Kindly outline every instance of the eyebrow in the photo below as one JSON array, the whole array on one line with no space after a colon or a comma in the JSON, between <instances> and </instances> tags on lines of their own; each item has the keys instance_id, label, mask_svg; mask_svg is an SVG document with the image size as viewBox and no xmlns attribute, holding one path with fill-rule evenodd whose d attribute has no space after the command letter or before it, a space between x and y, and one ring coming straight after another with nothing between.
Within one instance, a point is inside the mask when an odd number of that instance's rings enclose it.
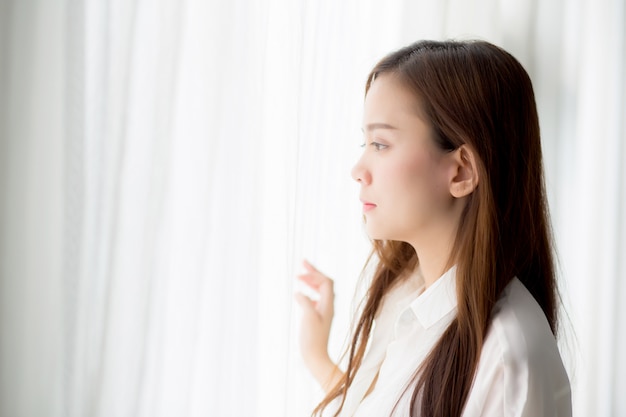
<instances>
[{"instance_id":1,"label":"eyebrow","mask_svg":"<svg viewBox=\"0 0 626 417\"><path fill-rule=\"evenodd\" d=\"M398 128L394 126L384 123L372 123L367 125L364 131L371 131L379 129L397 130Z\"/></svg>"}]
</instances>

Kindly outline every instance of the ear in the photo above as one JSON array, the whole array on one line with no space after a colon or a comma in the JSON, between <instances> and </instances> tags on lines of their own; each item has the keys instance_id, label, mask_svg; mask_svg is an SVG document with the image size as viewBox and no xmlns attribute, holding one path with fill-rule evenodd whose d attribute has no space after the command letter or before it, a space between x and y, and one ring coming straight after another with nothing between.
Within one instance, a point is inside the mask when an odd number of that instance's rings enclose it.
<instances>
[{"instance_id":1,"label":"ear","mask_svg":"<svg viewBox=\"0 0 626 417\"><path fill-rule=\"evenodd\" d=\"M456 198L460 198L471 194L476 188L479 181L475 154L470 147L464 144L452 152L452 168L449 183L449 190L452 196Z\"/></svg>"}]
</instances>

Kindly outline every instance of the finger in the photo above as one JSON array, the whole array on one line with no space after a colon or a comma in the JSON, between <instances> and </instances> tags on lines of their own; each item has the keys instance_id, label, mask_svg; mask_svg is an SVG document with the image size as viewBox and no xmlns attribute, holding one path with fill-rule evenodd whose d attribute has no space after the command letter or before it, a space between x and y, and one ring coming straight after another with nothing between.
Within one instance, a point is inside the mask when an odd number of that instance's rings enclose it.
<instances>
[{"instance_id":1,"label":"finger","mask_svg":"<svg viewBox=\"0 0 626 417\"><path fill-rule=\"evenodd\" d=\"M302 260L302 264L304 267L308 272L319 272L308 260L304 259Z\"/></svg>"},{"instance_id":2,"label":"finger","mask_svg":"<svg viewBox=\"0 0 626 417\"><path fill-rule=\"evenodd\" d=\"M306 272L302 274L299 274L299 277L305 278L312 283L321 283L327 280L331 280L330 278L315 268L310 264L307 261L303 261L303 265L305 266Z\"/></svg>"},{"instance_id":3,"label":"finger","mask_svg":"<svg viewBox=\"0 0 626 417\"><path fill-rule=\"evenodd\" d=\"M305 312L309 312L314 313L315 311L315 303L310 298L299 292L294 294L294 298L295 298L297 302Z\"/></svg>"},{"instance_id":4,"label":"finger","mask_svg":"<svg viewBox=\"0 0 626 417\"><path fill-rule=\"evenodd\" d=\"M306 274L301 274L297 276L298 279L310 287L317 289L326 283L326 281L330 280L329 278L322 275L305 273Z\"/></svg>"}]
</instances>

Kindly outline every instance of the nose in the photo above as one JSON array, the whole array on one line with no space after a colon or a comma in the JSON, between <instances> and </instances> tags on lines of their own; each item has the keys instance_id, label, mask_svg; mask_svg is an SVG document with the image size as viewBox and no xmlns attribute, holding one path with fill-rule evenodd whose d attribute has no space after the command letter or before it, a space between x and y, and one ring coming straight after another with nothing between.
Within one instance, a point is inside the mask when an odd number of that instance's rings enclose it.
<instances>
[{"instance_id":1,"label":"nose","mask_svg":"<svg viewBox=\"0 0 626 417\"><path fill-rule=\"evenodd\" d=\"M366 167L362 156L353 167L351 171L351 175L354 180L362 185L367 185L371 183L371 174Z\"/></svg>"}]
</instances>

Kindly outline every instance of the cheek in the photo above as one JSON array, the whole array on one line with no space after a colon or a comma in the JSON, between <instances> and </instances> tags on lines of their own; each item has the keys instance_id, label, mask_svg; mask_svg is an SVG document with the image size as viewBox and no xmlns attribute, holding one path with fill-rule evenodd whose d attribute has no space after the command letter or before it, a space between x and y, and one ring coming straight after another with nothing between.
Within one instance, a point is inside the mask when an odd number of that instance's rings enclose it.
<instances>
[{"instance_id":1,"label":"cheek","mask_svg":"<svg viewBox=\"0 0 626 417\"><path fill-rule=\"evenodd\" d=\"M394 168L394 176L396 177L399 190L404 196L404 201L415 209L421 210L430 208L439 209L445 202L447 194L446 176L441 166L432 158L428 155L420 154L399 162Z\"/></svg>"},{"instance_id":2,"label":"cheek","mask_svg":"<svg viewBox=\"0 0 626 417\"><path fill-rule=\"evenodd\" d=\"M394 177L398 180L398 183L403 185L404 188L410 189L415 187L420 188L435 181L436 177L436 169L428 158L423 155L418 154L411 157L404 158L392 167Z\"/></svg>"}]
</instances>

